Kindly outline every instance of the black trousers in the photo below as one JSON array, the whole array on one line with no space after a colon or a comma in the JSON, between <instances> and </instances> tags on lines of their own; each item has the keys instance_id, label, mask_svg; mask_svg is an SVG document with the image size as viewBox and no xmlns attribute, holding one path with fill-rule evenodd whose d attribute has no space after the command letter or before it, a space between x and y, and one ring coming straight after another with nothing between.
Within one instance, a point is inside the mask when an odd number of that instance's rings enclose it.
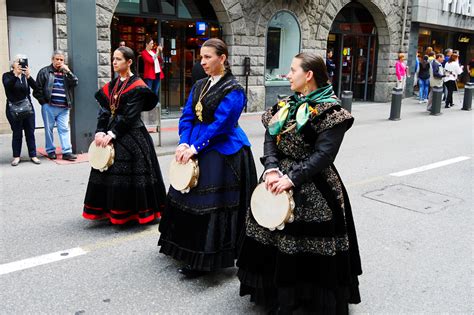
<instances>
[{"instance_id":1,"label":"black trousers","mask_svg":"<svg viewBox=\"0 0 474 315\"><path fill-rule=\"evenodd\" d=\"M18 121L14 120L9 111L7 106L6 116L10 124L13 133L12 138L12 145L13 157L20 157L21 155L22 144L23 130L24 130L28 151L29 157L36 157L36 147L34 131L35 131L35 116L34 114L22 120Z\"/></svg>"},{"instance_id":2,"label":"black trousers","mask_svg":"<svg viewBox=\"0 0 474 315\"><path fill-rule=\"evenodd\" d=\"M456 89L456 81L452 80L448 80L450 81L446 81L445 84L447 89L446 106L453 105L453 93Z\"/></svg>"}]
</instances>

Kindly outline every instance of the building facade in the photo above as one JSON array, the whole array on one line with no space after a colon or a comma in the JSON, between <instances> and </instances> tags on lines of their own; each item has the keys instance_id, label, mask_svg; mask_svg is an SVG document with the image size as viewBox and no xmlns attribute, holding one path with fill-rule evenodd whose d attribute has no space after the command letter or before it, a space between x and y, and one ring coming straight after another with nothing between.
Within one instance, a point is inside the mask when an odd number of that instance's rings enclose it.
<instances>
[{"instance_id":1,"label":"building facade","mask_svg":"<svg viewBox=\"0 0 474 315\"><path fill-rule=\"evenodd\" d=\"M161 89L161 103L165 114L179 113L191 86L190 67L198 60L200 43L208 37L220 37L228 44L232 71L248 91L248 111L258 111L272 105L279 94L290 94L289 84L285 79L292 57L300 51L313 51L325 56L327 49L333 50L336 69L333 83L338 93L344 90L353 90L355 99L382 102L390 100L390 93L396 82L394 65L399 51L408 52L413 11L412 0L358 0L270 0L264 1L238 0L96 0L97 58L98 62L97 75L100 87L112 78L111 55L119 40L124 40L138 52L142 47L144 36L151 36L164 47L164 65L165 77ZM50 12L41 16L49 21L52 44L39 43L36 49L50 52L53 48L68 51L68 33L67 0L7 0L8 41L15 37L10 25L19 28L22 22L14 17L23 14L10 9L9 3L41 2ZM9 129L2 111L0 115L0 126L4 131ZM49 63L49 58L44 58L37 65ZM0 103L4 106L4 93L1 94ZM10 59L16 50L9 48ZM5 21L0 10L0 22ZM249 66L249 72L245 66L247 62Z\"/></svg>"},{"instance_id":2,"label":"building facade","mask_svg":"<svg viewBox=\"0 0 474 315\"><path fill-rule=\"evenodd\" d=\"M444 53L449 48L459 51L459 60L460 64L466 66L474 56L474 1L470 0L461 1L445 0L436 1L420 0L413 0L412 21L410 35L409 55L408 58L411 69L415 69L415 59L418 54L422 56L425 54L427 48L430 47L437 53ZM407 93L411 94L413 90L413 81L414 75L407 81ZM461 84L468 80L468 73L466 71L460 81Z\"/></svg>"}]
</instances>

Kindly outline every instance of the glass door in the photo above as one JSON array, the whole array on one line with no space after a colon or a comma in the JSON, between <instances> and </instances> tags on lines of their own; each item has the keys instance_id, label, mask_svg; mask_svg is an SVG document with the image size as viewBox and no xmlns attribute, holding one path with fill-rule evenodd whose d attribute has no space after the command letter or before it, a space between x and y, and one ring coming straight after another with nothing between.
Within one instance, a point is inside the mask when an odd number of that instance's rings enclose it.
<instances>
[{"instance_id":1,"label":"glass door","mask_svg":"<svg viewBox=\"0 0 474 315\"><path fill-rule=\"evenodd\" d=\"M162 110L164 115L170 115L174 112L179 112L182 102L182 93L183 95L182 82L183 78L182 73L182 57L183 35L182 27L179 27L179 22L172 22L164 21L161 26L161 39L163 47L164 71L164 79L162 83Z\"/></svg>"},{"instance_id":2,"label":"glass door","mask_svg":"<svg viewBox=\"0 0 474 315\"><path fill-rule=\"evenodd\" d=\"M343 91L348 90L352 91L354 99L362 100L366 101L372 99L374 86L375 58L376 36L352 35L341 35L341 42L339 52L335 51L335 54L338 54L339 70L336 77L337 83L336 83L338 95Z\"/></svg>"}]
</instances>

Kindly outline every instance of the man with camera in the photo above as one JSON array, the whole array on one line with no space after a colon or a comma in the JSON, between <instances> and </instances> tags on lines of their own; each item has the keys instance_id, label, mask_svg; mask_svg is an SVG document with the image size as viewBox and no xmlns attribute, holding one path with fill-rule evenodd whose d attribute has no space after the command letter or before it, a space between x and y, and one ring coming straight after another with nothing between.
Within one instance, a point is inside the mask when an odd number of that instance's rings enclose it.
<instances>
[{"instance_id":1,"label":"man with camera","mask_svg":"<svg viewBox=\"0 0 474 315\"><path fill-rule=\"evenodd\" d=\"M78 83L78 79L64 62L65 58L64 52L57 50L52 54L52 63L39 71L36 81L37 87L33 94L42 106L42 115L45 127L46 151L50 159L57 159L53 137L53 128L56 123L62 150L62 160L72 160L78 159L76 155L72 153L69 124L69 115L72 104L72 90Z\"/></svg>"}]
</instances>

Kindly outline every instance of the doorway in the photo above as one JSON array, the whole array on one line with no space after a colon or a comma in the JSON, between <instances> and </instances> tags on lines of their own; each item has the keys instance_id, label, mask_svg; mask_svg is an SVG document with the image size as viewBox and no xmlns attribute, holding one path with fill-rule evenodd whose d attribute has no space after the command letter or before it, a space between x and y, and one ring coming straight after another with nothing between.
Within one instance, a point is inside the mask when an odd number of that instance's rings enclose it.
<instances>
[{"instance_id":1,"label":"doorway","mask_svg":"<svg viewBox=\"0 0 474 315\"><path fill-rule=\"evenodd\" d=\"M334 52L333 57L336 65L336 69L333 80L334 89L339 97L344 90L353 91L353 98L357 100L368 101L372 101L374 97L375 76L376 72L377 32L373 19L369 12L361 5L356 3L351 3L342 9L336 18L332 26L331 32L328 37L327 49Z\"/></svg>"}]
</instances>

